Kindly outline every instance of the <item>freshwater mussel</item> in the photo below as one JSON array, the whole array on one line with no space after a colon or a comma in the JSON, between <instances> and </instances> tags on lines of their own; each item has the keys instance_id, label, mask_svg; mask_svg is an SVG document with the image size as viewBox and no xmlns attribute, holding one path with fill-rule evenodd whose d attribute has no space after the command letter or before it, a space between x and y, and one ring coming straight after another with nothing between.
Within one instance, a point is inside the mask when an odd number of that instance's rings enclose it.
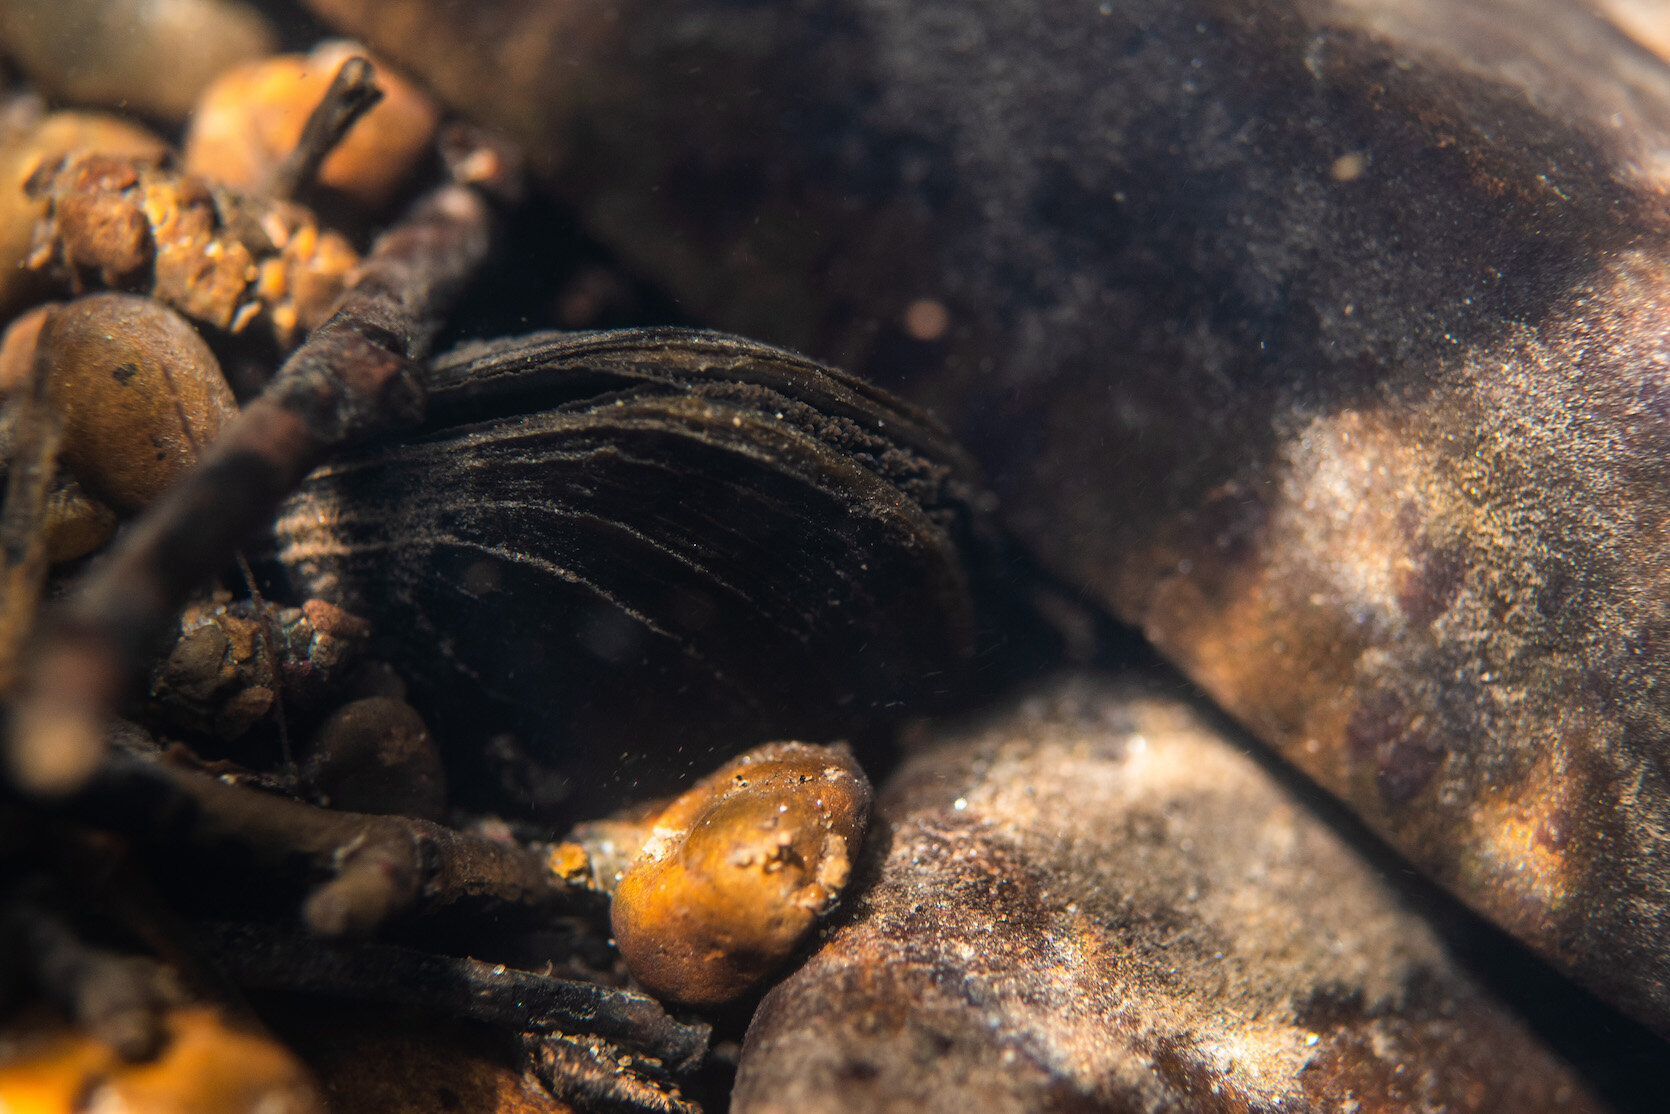
<instances>
[{"instance_id":1,"label":"freshwater mussel","mask_svg":"<svg viewBox=\"0 0 1670 1114\"><path fill-rule=\"evenodd\" d=\"M987 500L965 455L929 416L858 380L779 349L715 333L658 329L541 335L469 346L436 361L430 373L430 422L415 436L376 445L315 473L278 518L278 556L302 589L371 619L420 690L419 701L460 753L504 746L599 792L663 788L718 747L736 748L770 736L834 737L951 691L981 636L972 576L990 559Z\"/></svg>"}]
</instances>

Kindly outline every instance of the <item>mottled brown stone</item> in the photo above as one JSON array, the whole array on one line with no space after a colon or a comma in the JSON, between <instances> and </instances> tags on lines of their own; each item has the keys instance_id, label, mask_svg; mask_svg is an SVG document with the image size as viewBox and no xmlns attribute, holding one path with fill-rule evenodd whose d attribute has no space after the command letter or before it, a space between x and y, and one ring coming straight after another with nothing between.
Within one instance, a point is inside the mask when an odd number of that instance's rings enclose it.
<instances>
[{"instance_id":1,"label":"mottled brown stone","mask_svg":"<svg viewBox=\"0 0 1670 1114\"><path fill-rule=\"evenodd\" d=\"M1375 869L1193 708L1155 689L1080 676L1050 686L973 726L943 731L901 769L881 797L882 827L854 913L807 963L766 997L747 1036L733 1106L737 1112L1100 1110L1234 1111L1321 1110L1577 1111L1598 1109L1564 1067L1450 963L1440 942Z\"/></svg>"},{"instance_id":2,"label":"mottled brown stone","mask_svg":"<svg viewBox=\"0 0 1670 1114\"><path fill-rule=\"evenodd\" d=\"M1016 528L1049 563L1138 625L1222 705L1463 898L1594 988L1670 1033L1670 496L1670 216L1670 70L1592 9L1562 0L1252 0L1138 0L1041 6L1006 0L823 0L767 5L642 0L602 9L555 0L429 11L419 0L313 0L324 11L529 141L595 231L707 321L803 348L935 404L990 470ZM487 22L524 33L498 79L470 92L448 75L482 63L470 44ZM911 307L930 300L945 312L931 340L910 327Z\"/></svg>"}]
</instances>

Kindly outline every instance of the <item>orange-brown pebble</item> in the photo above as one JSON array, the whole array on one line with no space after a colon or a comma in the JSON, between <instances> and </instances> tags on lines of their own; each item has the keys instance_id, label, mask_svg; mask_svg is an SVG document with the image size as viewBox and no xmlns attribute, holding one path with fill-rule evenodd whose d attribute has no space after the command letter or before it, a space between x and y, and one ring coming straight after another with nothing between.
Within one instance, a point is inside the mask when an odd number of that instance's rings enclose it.
<instances>
[{"instance_id":1,"label":"orange-brown pebble","mask_svg":"<svg viewBox=\"0 0 1670 1114\"><path fill-rule=\"evenodd\" d=\"M168 1040L155 1060L127 1063L108 1044L42 1016L25 1016L0 1034L0 1110L22 1114L71 1114L76 1111L127 1111L154 1114L323 1114L325 1106L307 1070L295 1056L271 1038L228 1021L216 1008L194 1005L171 1009L164 1021Z\"/></svg>"},{"instance_id":2,"label":"orange-brown pebble","mask_svg":"<svg viewBox=\"0 0 1670 1114\"><path fill-rule=\"evenodd\" d=\"M656 996L690 1005L713 1006L736 999L789 958L840 897L867 825L871 799L870 784L846 749L777 742L760 747L728 763L674 801L653 823L651 834L614 893L611 925L622 956L634 977Z\"/></svg>"},{"instance_id":3,"label":"orange-brown pebble","mask_svg":"<svg viewBox=\"0 0 1670 1114\"><path fill-rule=\"evenodd\" d=\"M90 113L62 112L50 115L9 135L0 146L0 310L14 305L42 286L44 280L24 267L31 253L37 224L48 214L48 202L25 193L25 184L41 166L78 151L93 151L142 160L161 159L167 152L166 143L143 128L116 118Z\"/></svg>"},{"instance_id":4,"label":"orange-brown pebble","mask_svg":"<svg viewBox=\"0 0 1670 1114\"><path fill-rule=\"evenodd\" d=\"M590 857L584 847L574 842L562 842L551 847L547 853L546 867L555 876L567 885L590 887L595 885L595 874Z\"/></svg>"},{"instance_id":5,"label":"orange-brown pebble","mask_svg":"<svg viewBox=\"0 0 1670 1114\"><path fill-rule=\"evenodd\" d=\"M319 103L341 63L362 50L350 43L329 41L306 55L280 55L236 68L222 75L205 93L193 115L185 145L184 157L186 170L253 193L265 189L278 165L295 147L308 116ZM381 63L375 63L377 84L386 95L355 124L319 169L319 184L364 208L374 209L388 202L406 183L430 147L440 116L429 96Z\"/></svg>"},{"instance_id":6,"label":"orange-brown pebble","mask_svg":"<svg viewBox=\"0 0 1670 1114\"><path fill-rule=\"evenodd\" d=\"M126 514L142 509L192 466L236 411L236 404L213 354L189 322L155 301L133 295L108 293L86 296L54 309L41 331L40 342L50 363L49 392L65 426L61 460L93 497Z\"/></svg>"}]
</instances>

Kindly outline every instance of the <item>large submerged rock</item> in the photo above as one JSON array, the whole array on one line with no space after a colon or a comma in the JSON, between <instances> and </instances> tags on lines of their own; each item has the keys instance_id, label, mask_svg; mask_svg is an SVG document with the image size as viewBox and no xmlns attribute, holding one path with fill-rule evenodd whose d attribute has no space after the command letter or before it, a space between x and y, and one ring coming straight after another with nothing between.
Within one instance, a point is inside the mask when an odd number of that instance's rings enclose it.
<instances>
[{"instance_id":1,"label":"large submerged rock","mask_svg":"<svg viewBox=\"0 0 1670 1114\"><path fill-rule=\"evenodd\" d=\"M709 322L808 350L937 406L991 471L1017 530L1052 564L1141 628L1224 707L1465 900L1605 995L1670 1033L1670 346L1669 69L1599 15L1568 0L1128 0L1043 6L1011 0L814 0L760 6L708 0L427 5L418 0L311 0L315 8L420 71L463 106L519 132L592 228Z\"/></svg>"},{"instance_id":2,"label":"large submerged rock","mask_svg":"<svg viewBox=\"0 0 1670 1114\"><path fill-rule=\"evenodd\" d=\"M882 798L883 826L856 909L813 958L766 997L746 1038L732 1110L743 1112L1114 1110L1121 1111L1572 1111L1596 1109L1565 1069L1452 966L1429 929L1367 863L1266 772L1184 703L1149 688L1082 677L1060 682L970 728L946 730L898 773Z\"/></svg>"}]
</instances>

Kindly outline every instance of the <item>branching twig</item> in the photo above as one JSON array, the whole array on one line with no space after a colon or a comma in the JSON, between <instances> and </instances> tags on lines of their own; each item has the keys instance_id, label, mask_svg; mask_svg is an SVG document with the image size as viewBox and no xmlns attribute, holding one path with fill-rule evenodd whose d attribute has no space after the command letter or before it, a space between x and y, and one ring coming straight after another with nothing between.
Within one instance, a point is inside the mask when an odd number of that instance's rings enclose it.
<instances>
[{"instance_id":1,"label":"branching twig","mask_svg":"<svg viewBox=\"0 0 1670 1114\"><path fill-rule=\"evenodd\" d=\"M352 55L342 63L318 106L311 113L294 148L274 170L265 192L270 197L286 200L293 199L312 184L323 162L356 122L382 99L384 94L376 85L374 68L367 58Z\"/></svg>"},{"instance_id":2,"label":"branching twig","mask_svg":"<svg viewBox=\"0 0 1670 1114\"><path fill-rule=\"evenodd\" d=\"M67 793L92 774L102 756L104 723L149 645L194 587L219 570L251 533L267 522L281 498L335 449L376 431L414 422L422 415L423 391L414 368L437 328L488 252L490 212L478 191L455 184L442 187L420 201L404 219L379 238L332 316L289 358L264 393L251 403L210 449L198 467L141 518L56 618L12 724L9 758L17 784L36 793Z\"/></svg>"},{"instance_id":3,"label":"branching twig","mask_svg":"<svg viewBox=\"0 0 1670 1114\"><path fill-rule=\"evenodd\" d=\"M433 910L465 901L539 908L591 900L552 876L533 852L419 819L333 811L227 783L204 774L161 763L113 756L67 805L85 823L123 833L140 840L207 847L241 846L271 869L333 878L310 896L304 911L311 929L326 935L361 934L402 909Z\"/></svg>"}]
</instances>

